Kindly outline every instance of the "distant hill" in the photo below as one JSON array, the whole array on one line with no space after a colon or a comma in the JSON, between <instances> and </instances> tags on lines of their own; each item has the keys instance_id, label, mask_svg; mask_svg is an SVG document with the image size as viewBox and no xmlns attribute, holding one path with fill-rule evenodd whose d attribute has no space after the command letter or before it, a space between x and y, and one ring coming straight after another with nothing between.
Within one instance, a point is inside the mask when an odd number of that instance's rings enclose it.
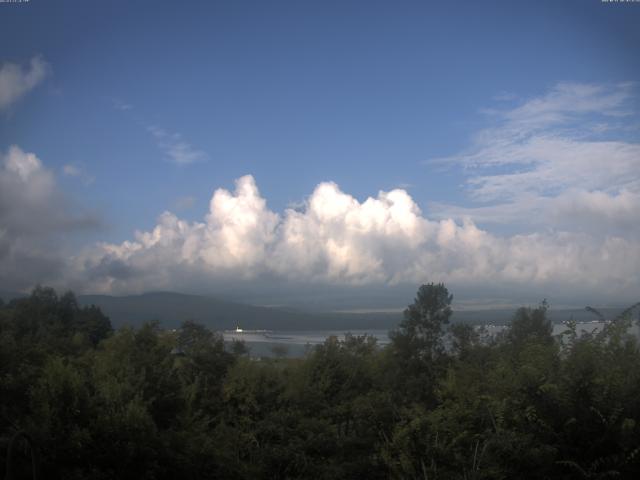
<instances>
[{"instance_id":1,"label":"distant hill","mask_svg":"<svg viewBox=\"0 0 640 480\"><path fill-rule=\"evenodd\" d=\"M4 302L8 302L13 299L18 298L22 298L28 296L28 294L18 292L10 291L0 290L0 297Z\"/></svg>"},{"instance_id":2,"label":"distant hill","mask_svg":"<svg viewBox=\"0 0 640 480\"><path fill-rule=\"evenodd\" d=\"M233 302L213 297L164 292L157 292L127 296L82 295L77 298L81 305L93 304L101 308L105 314L109 316L114 326L129 325L135 326L150 320L159 320L164 327L171 328L177 327L185 320L194 320L213 329L232 329L239 325L245 329L290 330L342 329L381 329L394 327L399 321L401 314L387 313L356 314L344 313L309 313L278 308L256 306Z\"/></svg>"},{"instance_id":3,"label":"distant hill","mask_svg":"<svg viewBox=\"0 0 640 480\"><path fill-rule=\"evenodd\" d=\"M138 326L146 321L158 320L164 328L177 328L184 320L194 320L216 330L233 329L237 326L247 329L288 330L358 330L391 329L397 327L402 318L402 308L395 312L378 312L360 313L305 311L282 307L268 307L251 305L210 296L184 294L172 292L153 292L138 295L122 296L94 295L79 295L78 302L83 306L92 304L100 307L116 327L125 325ZM516 308L510 309L471 310L454 311L452 319L455 322L466 322L474 324L508 324L513 317ZM558 323L573 318L577 321L589 321L597 319L594 315L582 309L550 309L549 314L551 321ZM0 291L0 297L5 301L26 296L21 293L5 291ZM608 318L612 318L623 309L617 308L602 308L601 312Z\"/></svg>"},{"instance_id":4,"label":"distant hill","mask_svg":"<svg viewBox=\"0 0 640 480\"><path fill-rule=\"evenodd\" d=\"M351 330L391 329L396 327L402 318L402 311L394 312L347 313L329 312L307 312L279 307L263 307L234 302L214 297L166 292L155 292L138 295L124 296L82 295L77 298L81 305L95 304L102 309L116 327L127 324L134 326L150 320L159 320L165 328L175 328L185 320L194 320L213 329L232 329L239 326L245 329L288 330ZM452 320L456 322L506 324L512 319L515 309L501 309L499 310L455 311ZM550 319L555 322L561 322L573 318L578 321L589 321L597 318L583 309L551 309L549 313ZM621 309L603 308L602 313L609 318L615 316Z\"/></svg>"}]
</instances>

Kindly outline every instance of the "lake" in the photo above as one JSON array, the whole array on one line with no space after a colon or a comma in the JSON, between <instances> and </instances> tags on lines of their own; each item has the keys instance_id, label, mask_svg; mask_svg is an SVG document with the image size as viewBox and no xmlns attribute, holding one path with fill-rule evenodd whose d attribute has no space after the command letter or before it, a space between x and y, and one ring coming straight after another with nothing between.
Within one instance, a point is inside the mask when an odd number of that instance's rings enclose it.
<instances>
[{"instance_id":1,"label":"lake","mask_svg":"<svg viewBox=\"0 0 640 480\"><path fill-rule=\"evenodd\" d=\"M388 335L389 331L385 329L374 329L366 330L306 330L292 331L246 330L240 333L232 330L223 331L224 342L244 341L250 352L250 356L265 356L270 357L275 356L274 349L279 350L284 356L293 357L303 356L312 347L323 343L331 336L335 336L342 340L348 332L357 337L367 334L376 338L379 345L385 345L391 342ZM605 323L601 322L581 322L577 324L577 333L585 332L590 333L596 330L601 331ZM489 335L495 335L506 327L501 325L484 325ZM553 330L553 335L559 335L567 329L566 325L555 323ZM632 331L638 336L638 327L634 324Z\"/></svg>"},{"instance_id":2,"label":"lake","mask_svg":"<svg viewBox=\"0 0 640 480\"><path fill-rule=\"evenodd\" d=\"M255 331L249 330L238 333L234 331L223 331L224 342L243 341L249 347L251 356L274 356L273 347L278 347L290 357L298 357L304 355L308 349L325 342L331 336L335 336L342 340L348 332L357 337L367 334L375 337L380 345L389 344L388 330L372 329L370 330L329 330L271 331L261 330Z\"/></svg>"}]
</instances>

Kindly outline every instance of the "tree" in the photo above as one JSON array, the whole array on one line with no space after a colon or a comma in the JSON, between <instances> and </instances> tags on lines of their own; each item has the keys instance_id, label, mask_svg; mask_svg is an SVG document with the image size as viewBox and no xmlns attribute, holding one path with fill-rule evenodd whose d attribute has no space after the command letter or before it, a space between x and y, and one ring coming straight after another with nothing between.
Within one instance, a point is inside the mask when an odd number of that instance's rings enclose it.
<instances>
[{"instance_id":1,"label":"tree","mask_svg":"<svg viewBox=\"0 0 640 480\"><path fill-rule=\"evenodd\" d=\"M453 297L443 283L437 284L430 283L419 287L414 303L404 310L404 318L398 330L391 332L391 338L394 345L409 356L424 360L432 360L444 351L442 339L443 326L449 323L452 312L450 305Z\"/></svg>"},{"instance_id":2,"label":"tree","mask_svg":"<svg viewBox=\"0 0 640 480\"><path fill-rule=\"evenodd\" d=\"M110 321L108 317L104 315L100 309L94 305L93 305L76 310L76 314L75 325L77 330L85 335L92 346L97 346L100 341L108 337L114 332Z\"/></svg>"},{"instance_id":3,"label":"tree","mask_svg":"<svg viewBox=\"0 0 640 480\"><path fill-rule=\"evenodd\" d=\"M522 307L517 310L515 314L508 332L507 337L514 345L519 346L526 342L532 342L548 344L553 342L552 332L554 327L551 322L547 317L547 313L549 306L546 300L543 300L538 307L534 309L526 307Z\"/></svg>"},{"instance_id":4,"label":"tree","mask_svg":"<svg viewBox=\"0 0 640 480\"><path fill-rule=\"evenodd\" d=\"M467 357L469 353L475 345L477 345L479 341L479 336L472 325L464 323L458 323L450 326L451 344L452 350L459 358L463 358Z\"/></svg>"},{"instance_id":5,"label":"tree","mask_svg":"<svg viewBox=\"0 0 640 480\"><path fill-rule=\"evenodd\" d=\"M392 378L396 392L402 395L402 398L408 398L432 404L435 399L435 385L438 374L444 367L445 351L442 338L443 334L443 326L449 323L452 312L450 305L453 297L443 283L437 284L429 283L419 288L414 302L404 312L404 318L397 330L390 332L393 361L396 368Z\"/></svg>"}]
</instances>

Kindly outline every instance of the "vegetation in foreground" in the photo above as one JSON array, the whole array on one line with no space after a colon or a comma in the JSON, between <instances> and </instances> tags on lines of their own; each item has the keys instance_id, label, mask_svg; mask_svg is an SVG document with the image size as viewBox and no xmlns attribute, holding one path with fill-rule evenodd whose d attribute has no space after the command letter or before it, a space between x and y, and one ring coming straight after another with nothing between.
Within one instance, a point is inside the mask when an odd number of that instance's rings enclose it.
<instances>
[{"instance_id":1,"label":"vegetation in foreground","mask_svg":"<svg viewBox=\"0 0 640 480\"><path fill-rule=\"evenodd\" d=\"M423 479L578 478L640 478L640 354L637 339L627 333L631 321L630 310L596 334L578 334L574 322L562 338L553 338L545 302L538 307L517 309L511 326L497 339L482 338L467 324L449 324L451 296L443 285L423 285L386 348L379 348L372 337L331 338L301 359L264 359L258 362L248 357L241 343L227 350L220 335L190 321L175 331L167 331L152 323L113 331L109 320L96 308L80 308L71 292L59 297L51 288L36 288L30 297L0 305L0 454L5 462L7 446L11 446L9 478L31 478L30 454L39 456L39 478L56 479L256 479L335 479L418 478ZM449 334L450 348L444 348L444 334Z\"/></svg>"}]
</instances>

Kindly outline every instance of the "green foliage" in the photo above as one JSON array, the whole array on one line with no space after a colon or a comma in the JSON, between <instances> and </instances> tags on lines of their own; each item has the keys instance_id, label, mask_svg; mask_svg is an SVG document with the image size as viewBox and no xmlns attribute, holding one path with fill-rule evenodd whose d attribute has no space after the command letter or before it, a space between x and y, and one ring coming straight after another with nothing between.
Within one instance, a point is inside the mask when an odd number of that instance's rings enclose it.
<instances>
[{"instance_id":1,"label":"green foliage","mask_svg":"<svg viewBox=\"0 0 640 480\"><path fill-rule=\"evenodd\" d=\"M553 326L551 322L547 317L548 303L544 299L539 306L534 309L526 307L519 308L516 312L507 333L507 336L510 342L514 347L518 348L528 342L549 343L553 342L552 334Z\"/></svg>"},{"instance_id":2,"label":"green foliage","mask_svg":"<svg viewBox=\"0 0 640 480\"><path fill-rule=\"evenodd\" d=\"M41 469L49 479L208 479L317 479L388 478L483 479L542 478L565 479L618 477L637 478L640 474L640 352L636 338L629 333L634 308L607 322L604 328L592 334L579 333L575 322L567 322L567 332L555 339L545 304L517 310L510 326L500 338L491 341L469 325L450 323L452 298L444 285L422 285L387 347L381 348L371 336L331 337L301 358L286 358L286 351L271 359L250 358L244 344L225 345L221 336L190 320L175 330L163 330L156 322L113 332L108 319L95 307L80 308L71 292L60 296L48 288L37 287L30 297L0 305L0 457L14 437L30 438L42 462ZM14 473L29 475L27 457L19 452Z\"/></svg>"},{"instance_id":3,"label":"green foliage","mask_svg":"<svg viewBox=\"0 0 640 480\"><path fill-rule=\"evenodd\" d=\"M394 370L393 376L395 380L394 391L403 397L416 398L431 405L437 401L436 395L437 379L442 373L446 359L443 340L444 326L448 324L452 313L451 306L452 296L444 285L431 283L420 287L414 302L404 312L404 317L397 330L390 332L391 344L393 359L390 363L390 367Z\"/></svg>"},{"instance_id":4,"label":"green foliage","mask_svg":"<svg viewBox=\"0 0 640 480\"><path fill-rule=\"evenodd\" d=\"M401 353L418 359L431 359L443 353L442 334L444 325L448 324L452 313L451 304L453 297L443 284L429 284L420 286L414 301L404 312L404 318L401 322L399 330L393 332L392 341Z\"/></svg>"}]
</instances>

